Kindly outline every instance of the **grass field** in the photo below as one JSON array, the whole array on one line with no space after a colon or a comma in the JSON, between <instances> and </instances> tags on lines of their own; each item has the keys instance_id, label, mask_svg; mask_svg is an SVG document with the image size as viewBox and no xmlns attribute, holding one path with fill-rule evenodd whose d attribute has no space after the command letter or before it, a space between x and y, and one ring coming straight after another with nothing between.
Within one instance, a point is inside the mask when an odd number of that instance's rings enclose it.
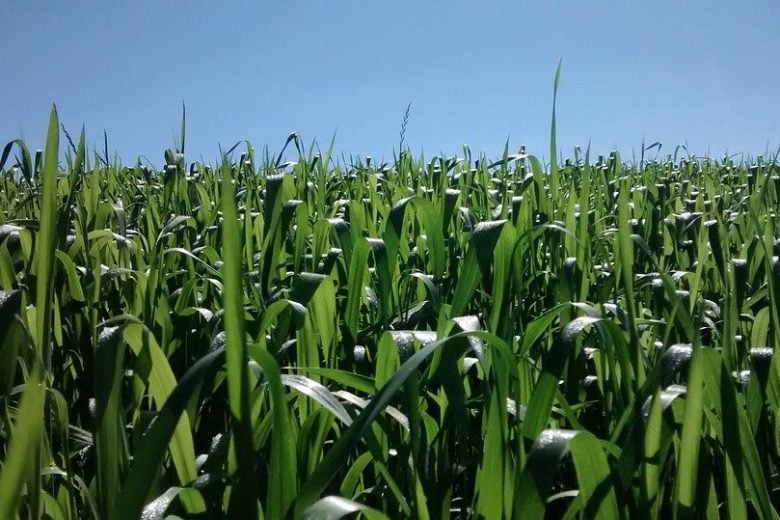
<instances>
[{"instance_id":1,"label":"grass field","mask_svg":"<svg viewBox=\"0 0 780 520\"><path fill-rule=\"evenodd\" d=\"M165 152L165 168L121 164L63 133L53 110L45 151L31 154L21 140L4 147L0 169L0 517L154 519L174 515L190 518L336 518L358 514L368 518L640 518L679 517L777 518L780 505L780 260L780 235L776 213L780 200L780 166L774 159L745 161L679 156L625 163L616 152L604 159L578 153L570 160L543 165L534 155L509 153L493 163L464 149L458 157L415 158L402 147L391 164L336 161L326 152L309 151L294 134L277 157L242 144L214 166L186 160L183 144Z\"/></svg>"}]
</instances>

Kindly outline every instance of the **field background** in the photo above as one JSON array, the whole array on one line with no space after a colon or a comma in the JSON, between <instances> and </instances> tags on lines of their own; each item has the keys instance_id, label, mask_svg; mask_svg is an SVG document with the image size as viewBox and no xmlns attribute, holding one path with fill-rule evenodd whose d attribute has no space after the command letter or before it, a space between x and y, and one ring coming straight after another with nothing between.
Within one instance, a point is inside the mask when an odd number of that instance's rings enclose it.
<instances>
[{"instance_id":1,"label":"field background","mask_svg":"<svg viewBox=\"0 0 780 520\"><path fill-rule=\"evenodd\" d=\"M777 216L780 199L779 1L657 0L651 4L605 0L540 2L439 0L258 2L254 1L72 2L0 1L0 385L0 519L444 518L779 518L780 505L780 233Z\"/></svg>"},{"instance_id":2,"label":"field background","mask_svg":"<svg viewBox=\"0 0 780 520\"><path fill-rule=\"evenodd\" d=\"M284 517L336 518L357 513L369 518L634 517L684 516L776 518L779 501L778 450L780 269L777 222L780 169L775 159L756 158L746 162L681 155L629 164L616 153L592 158L587 151L547 165L521 150L492 162L464 148L459 156L418 159L403 147L393 162L342 164L291 136L279 154L258 156L250 144L228 151L219 165L186 160L183 119L180 145L164 152L166 166L159 171L86 152L84 133L76 140L62 130L53 109L45 151L31 153L20 139L3 150L0 231L0 516L61 518Z\"/></svg>"}]
</instances>

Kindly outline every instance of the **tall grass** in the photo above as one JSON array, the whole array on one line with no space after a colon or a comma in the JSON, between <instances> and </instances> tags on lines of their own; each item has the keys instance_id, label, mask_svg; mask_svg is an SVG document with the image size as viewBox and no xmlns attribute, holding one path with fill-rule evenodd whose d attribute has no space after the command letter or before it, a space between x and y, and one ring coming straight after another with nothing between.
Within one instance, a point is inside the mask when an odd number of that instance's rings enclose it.
<instances>
[{"instance_id":1,"label":"tall grass","mask_svg":"<svg viewBox=\"0 0 780 520\"><path fill-rule=\"evenodd\" d=\"M778 208L780 165L759 158L738 164L727 158L671 157L625 164L617 153L591 161L589 153L546 166L523 150L490 162L465 148L460 157L413 158L402 146L392 165L356 160L348 167L305 147L294 133L278 156L258 160L253 147L232 150L217 167L186 160L183 144L164 153L165 165L160 171L85 154L84 137L59 154L59 123L53 110L45 154L31 154L22 140L8 143L0 163L0 517L68 518L257 517L475 518L721 516L775 518L780 499L777 411L780 407Z\"/></svg>"}]
</instances>

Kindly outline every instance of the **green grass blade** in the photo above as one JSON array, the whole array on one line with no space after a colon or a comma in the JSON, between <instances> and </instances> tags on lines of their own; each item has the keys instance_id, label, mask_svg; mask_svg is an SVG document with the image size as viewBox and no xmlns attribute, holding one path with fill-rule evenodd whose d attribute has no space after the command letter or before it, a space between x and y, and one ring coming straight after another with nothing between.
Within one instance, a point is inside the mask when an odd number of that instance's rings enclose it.
<instances>
[{"instance_id":1,"label":"green grass blade","mask_svg":"<svg viewBox=\"0 0 780 520\"><path fill-rule=\"evenodd\" d=\"M20 313L22 300L22 290L0 291L0 339L0 375L0 395L8 395L13 387L17 371L17 355L24 346L25 342L22 335L23 330L16 318Z\"/></svg>"},{"instance_id":2,"label":"green grass blade","mask_svg":"<svg viewBox=\"0 0 780 520\"><path fill-rule=\"evenodd\" d=\"M680 453L676 482L677 501L675 505L675 517L684 517L695 512L697 488L699 473L699 453L702 435L702 429L704 398L704 379L701 346L694 346L689 370Z\"/></svg>"},{"instance_id":3,"label":"green grass blade","mask_svg":"<svg viewBox=\"0 0 780 520\"><path fill-rule=\"evenodd\" d=\"M256 485L255 481L253 445L249 412L249 395L243 301L241 239L236 206L231 168L226 161L222 167L223 244L222 248L224 293L223 298L227 380L228 384L228 401L233 423L238 462L239 481L231 497L231 514L243 518L255 518L257 514L257 502L255 496Z\"/></svg>"},{"instance_id":4,"label":"green grass blade","mask_svg":"<svg viewBox=\"0 0 780 520\"><path fill-rule=\"evenodd\" d=\"M14 145L20 150L22 156L19 164L21 168L23 177L27 181L28 185L32 183L33 169L31 155L26 145L22 139L16 139L6 144L0 157L0 171L4 166Z\"/></svg>"},{"instance_id":5,"label":"green grass blade","mask_svg":"<svg viewBox=\"0 0 780 520\"><path fill-rule=\"evenodd\" d=\"M291 424L287 402L278 365L272 356L265 350L256 349L253 353L253 357L257 360L269 382L272 402L273 426L272 455L270 465L267 502L265 518L281 518L285 517L297 494L297 476L296 439Z\"/></svg>"},{"instance_id":6,"label":"green grass blade","mask_svg":"<svg viewBox=\"0 0 780 520\"><path fill-rule=\"evenodd\" d=\"M321 499L304 511L301 516L301 520L337 520L354 514L359 513L368 520L382 520L390 518L379 511L359 503L344 498L335 496L329 496Z\"/></svg>"},{"instance_id":7,"label":"green grass blade","mask_svg":"<svg viewBox=\"0 0 780 520\"><path fill-rule=\"evenodd\" d=\"M620 512L611 478L611 470L604 450L595 436L588 432L582 432L570 441L570 447L579 486L579 500L583 503L584 516L588 518L620 518Z\"/></svg>"},{"instance_id":8,"label":"green grass blade","mask_svg":"<svg viewBox=\"0 0 780 520\"><path fill-rule=\"evenodd\" d=\"M645 462L643 466L644 480L643 496L644 506L650 519L658 516L658 508L661 468L661 449L663 430L662 426L663 412L660 392L658 391L652 399L648 415L644 436L644 456Z\"/></svg>"},{"instance_id":9,"label":"green grass blade","mask_svg":"<svg viewBox=\"0 0 780 520\"><path fill-rule=\"evenodd\" d=\"M37 454L44 424L43 417L45 390L41 380L40 371L37 369L31 374L25 389L19 409L18 417L0 476L0 518L15 518L28 473L40 471L38 467L30 467L30 462L38 459ZM27 489L27 493L38 493L36 489Z\"/></svg>"},{"instance_id":10,"label":"green grass blade","mask_svg":"<svg viewBox=\"0 0 780 520\"><path fill-rule=\"evenodd\" d=\"M535 441L542 431L547 428L552 407L564 367L577 336L581 333L583 329L599 321L599 318L585 316L577 318L567 325L556 339L553 346L545 356L542 365L542 373L537 381L528 406L528 410L522 428L523 437L531 441Z\"/></svg>"},{"instance_id":11,"label":"green grass blade","mask_svg":"<svg viewBox=\"0 0 780 520\"><path fill-rule=\"evenodd\" d=\"M550 139L550 190L552 194L558 194L560 185L558 164L557 159L557 132L556 109L557 97L560 80L562 61L561 59L556 68L553 87L553 103L551 120ZM556 195L551 198L553 202L559 199ZM557 209L553 206L553 212Z\"/></svg>"},{"instance_id":12,"label":"green grass blade","mask_svg":"<svg viewBox=\"0 0 780 520\"><path fill-rule=\"evenodd\" d=\"M46 367L50 367L51 359L50 345L51 329L50 325L52 309L52 292L54 277L54 254L56 247L56 239L55 235L58 211L57 200L57 181L59 138L59 121L56 107L52 107L48 130L42 175L43 176L40 221L40 227L36 242L36 290L35 294L36 314L36 328L33 332L37 354L45 361Z\"/></svg>"},{"instance_id":13,"label":"green grass blade","mask_svg":"<svg viewBox=\"0 0 780 520\"><path fill-rule=\"evenodd\" d=\"M39 512L40 477L37 466L40 462L39 444L44 424L43 411L44 382L48 375L42 373L39 364L43 359L47 368L51 363L51 347L52 293L54 277L54 255L56 247L55 236L58 210L57 206L56 187L58 165L59 123L56 107L52 107L49 123L42 174L43 179L39 219L39 228L36 240L35 326L31 332L34 348L33 369L27 381L29 397L23 399L22 405L26 411L25 419L21 421L10 447L9 459L0 481L8 486L9 492L0 495L0 512L16 508L23 479L24 469L28 469L28 485L27 492L31 499L32 514L38 516Z\"/></svg>"},{"instance_id":14,"label":"green grass blade","mask_svg":"<svg viewBox=\"0 0 780 520\"><path fill-rule=\"evenodd\" d=\"M640 347L637 333L636 320L636 308L634 284L634 245L631 238L628 183L623 183L620 188L620 193L618 197L618 228L616 245L623 285L626 311L628 318L629 335L631 339L629 354L631 359L632 369L635 376L633 383L634 391L644 383L644 365L639 362L640 356Z\"/></svg>"},{"instance_id":15,"label":"green grass blade","mask_svg":"<svg viewBox=\"0 0 780 520\"><path fill-rule=\"evenodd\" d=\"M466 312L481 279L488 271L492 262L494 252L506 220L480 222L475 228L469 242L469 249L460 272L457 286L452 297L451 310L450 316L454 318L462 315Z\"/></svg>"},{"instance_id":16,"label":"green grass blade","mask_svg":"<svg viewBox=\"0 0 780 520\"><path fill-rule=\"evenodd\" d=\"M551 493L555 473L562 458L569 452L571 440L579 433L571 430L547 429L540 433L539 437L532 447L525 467L517 480L515 495L516 505L513 512L513 518L517 519L532 518L543 518L546 506L546 501Z\"/></svg>"},{"instance_id":17,"label":"green grass blade","mask_svg":"<svg viewBox=\"0 0 780 520\"><path fill-rule=\"evenodd\" d=\"M176 386L177 382L173 372L162 350L149 330L139 323L130 323L124 327L122 335L137 357L147 353L151 361L148 378L149 393L154 401L158 410L162 408ZM198 476L195 460L195 450L191 430L191 423L187 414L183 414L177 425L169 446L172 461L175 467L181 485L186 485L195 480ZM189 495L185 494L182 499L194 510L199 509L204 504L195 502Z\"/></svg>"},{"instance_id":18,"label":"green grass blade","mask_svg":"<svg viewBox=\"0 0 780 520\"><path fill-rule=\"evenodd\" d=\"M119 492L126 467L126 441L124 437L124 421L121 398L121 384L124 373L124 347L121 343L122 327L106 327L97 338L95 353L95 385L96 419L95 444L97 459L97 486L101 515L108 516Z\"/></svg>"},{"instance_id":19,"label":"green grass blade","mask_svg":"<svg viewBox=\"0 0 780 520\"><path fill-rule=\"evenodd\" d=\"M224 360L225 350L220 348L203 357L184 375L143 436L144 442L139 445L135 451L133 463L121 490L114 504L110 518L118 520L135 520L140 517L146 498L155 475L164 459L166 450L180 418L193 394L200 388L207 376L212 375Z\"/></svg>"}]
</instances>

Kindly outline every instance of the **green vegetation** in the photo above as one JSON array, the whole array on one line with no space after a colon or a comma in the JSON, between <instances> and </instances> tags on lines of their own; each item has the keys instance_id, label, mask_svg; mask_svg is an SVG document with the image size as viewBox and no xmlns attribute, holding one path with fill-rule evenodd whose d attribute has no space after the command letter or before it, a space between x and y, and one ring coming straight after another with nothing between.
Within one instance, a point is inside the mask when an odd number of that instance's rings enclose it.
<instances>
[{"instance_id":1,"label":"green vegetation","mask_svg":"<svg viewBox=\"0 0 780 520\"><path fill-rule=\"evenodd\" d=\"M402 146L392 165L360 160L347 166L303 146L293 134L279 155L258 159L252 147L230 152L215 166L186 161L183 144L165 152L165 167L124 166L104 155L86 153L85 139L61 141L57 113L53 110L45 152L32 154L20 140L5 146L0 164L0 517L154 519L174 515L191 518L336 518L359 515L369 518L571 518L746 517L777 518L780 505L780 261L776 208L780 207L780 164L759 160L746 163L688 157L625 164L616 153L592 162L587 154L545 166L522 151L491 163L464 150L461 158L414 159Z\"/></svg>"}]
</instances>

